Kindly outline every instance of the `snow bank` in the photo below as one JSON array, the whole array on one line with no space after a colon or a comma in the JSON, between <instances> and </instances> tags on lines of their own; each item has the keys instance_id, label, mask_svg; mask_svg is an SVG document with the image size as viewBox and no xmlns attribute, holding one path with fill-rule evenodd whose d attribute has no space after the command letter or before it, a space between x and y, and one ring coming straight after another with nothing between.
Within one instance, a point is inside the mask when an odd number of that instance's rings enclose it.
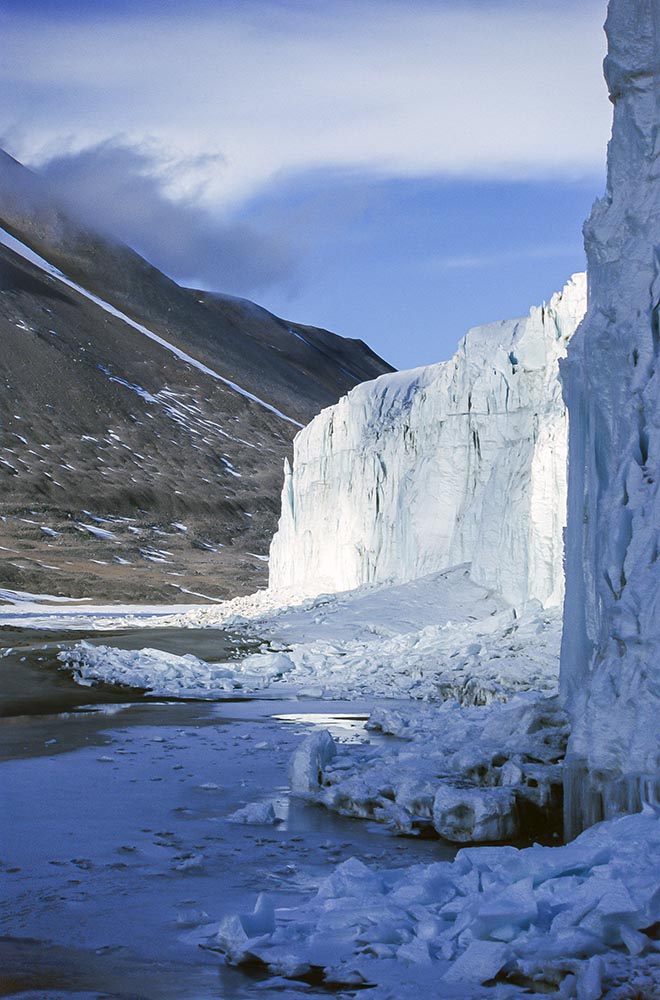
<instances>
[{"instance_id":1,"label":"snow bank","mask_svg":"<svg viewBox=\"0 0 660 1000\"><path fill-rule=\"evenodd\" d=\"M609 149L607 194L595 206L585 230L590 282L588 315L570 346L562 376L571 422L567 551L567 584L561 685L573 716L566 790L568 832L572 833L604 816L638 808L643 800L658 797L660 766L659 719L660 715L660 457L660 185L658 178L658 74L660 70L660 38L657 5L649 0L611 0L607 23L610 50L604 66L614 108L613 134Z\"/></svg>"},{"instance_id":2,"label":"snow bank","mask_svg":"<svg viewBox=\"0 0 660 1000\"><path fill-rule=\"evenodd\" d=\"M548 605L560 603L563 585L562 545L565 505L566 417L557 377L557 363L586 308L586 277L578 273L548 305L532 309L527 318L471 329L450 362L385 376L358 386L333 406L322 411L295 439L293 471L286 467L279 528L270 548L270 588L308 595L354 588L366 583L410 580L459 563L471 563L473 579L519 605L533 597Z\"/></svg>"},{"instance_id":3,"label":"snow bank","mask_svg":"<svg viewBox=\"0 0 660 1000\"><path fill-rule=\"evenodd\" d=\"M276 909L268 897L260 896L255 913L225 918L213 943L234 963L261 961L280 976L301 977L313 970L322 972L327 981L342 984L376 983L372 996L405 1000L422 995L484 999L484 984L491 986L494 999L544 993L582 1000L659 995L660 987L659 923L660 919L660 816L649 807L645 813L596 825L570 844L559 848L473 848L461 850L454 861L376 872L354 858L339 866L307 904L296 909Z\"/></svg>"}]
</instances>

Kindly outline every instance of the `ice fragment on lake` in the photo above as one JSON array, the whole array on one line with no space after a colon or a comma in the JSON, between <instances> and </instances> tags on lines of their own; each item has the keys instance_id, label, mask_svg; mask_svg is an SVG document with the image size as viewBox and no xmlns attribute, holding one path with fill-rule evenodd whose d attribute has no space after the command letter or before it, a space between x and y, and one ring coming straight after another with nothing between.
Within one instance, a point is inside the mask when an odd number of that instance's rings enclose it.
<instances>
[{"instance_id":1,"label":"ice fragment on lake","mask_svg":"<svg viewBox=\"0 0 660 1000\"><path fill-rule=\"evenodd\" d=\"M290 785L292 793L302 795L317 792L320 787L324 768L336 755L336 745L330 733L326 729L310 734L302 743L293 756L290 769Z\"/></svg>"},{"instance_id":2,"label":"ice fragment on lake","mask_svg":"<svg viewBox=\"0 0 660 1000\"><path fill-rule=\"evenodd\" d=\"M268 825L278 822L278 818L275 812L272 802L253 802L237 810L228 817L228 822L247 825Z\"/></svg>"},{"instance_id":3,"label":"ice fragment on lake","mask_svg":"<svg viewBox=\"0 0 660 1000\"><path fill-rule=\"evenodd\" d=\"M226 917L221 923L214 941L226 954L229 961L237 963L245 960L251 956L250 945L252 941L275 931L275 913L272 901L265 893L261 893L258 897L254 910L251 914L239 914Z\"/></svg>"}]
</instances>

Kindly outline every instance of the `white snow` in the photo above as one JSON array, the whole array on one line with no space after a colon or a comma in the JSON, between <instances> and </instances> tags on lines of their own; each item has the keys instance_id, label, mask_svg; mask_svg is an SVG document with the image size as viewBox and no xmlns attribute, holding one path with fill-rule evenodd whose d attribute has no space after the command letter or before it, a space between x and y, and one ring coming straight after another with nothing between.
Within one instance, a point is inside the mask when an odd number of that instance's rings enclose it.
<instances>
[{"instance_id":1,"label":"white snow","mask_svg":"<svg viewBox=\"0 0 660 1000\"><path fill-rule=\"evenodd\" d=\"M95 537L105 540L116 540L116 534L106 529L102 528L97 525L90 525L81 522L80 524L76 526L79 530L85 529L84 530Z\"/></svg>"},{"instance_id":2,"label":"white snow","mask_svg":"<svg viewBox=\"0 0 660 1000\"><path fill-rule=\"evenodd\" d=\"M643 800L657 800L660 793L660 680L660 365L660 283L658 259L660 240L660 186L657 169L658 67L660 63L660 39L657 4L642 0L611 0L607 25L610 47L605 69L614 106L613 134L609 149L607 194L595 206L585 229L590 281L588 314L571 346L562 374L571 421L569 509L567 536L567 588L561 686L574 716L566 788L568 826L571 833L598 819L638 808Z\"/></svg>"},{"instance_id":3,"label":"white snow","mask_svg":"<svg viewBox=\"0 0 660 1000\"><path fill-rule=\"evenodd\" d=\"M188 609L192 614L203 607L197 604L183 605L179 604L163 605L133 605L127 604L93 605L90 598L73 598L42 594L34 594L0 588L0 601L9 602L4 607L0 607L0 624L9 624L23 628L59 630L82 630L86 631L157 627ZM50 605L55 603L67 604L66 610Z\"/></svg>"},{"instance_id":4,"label":"white snow","mask_svg":"<svg viewBox=\"0 0 660 1000\"><path fill-rule=\"evenodd\" d=\"M286 464L280 525L271 547L270 588L310 595L353 588L366 583L410 580L459 563L470 562L473 579L518 605L535 598L547 605L559 604L563 588L562 543L565 509L566 417L557 376L558 362L586 307L586 280L580 273L546 306L532 309L528 317L470 330L451 362L394 374L357 386L334 406L323 410L295 439L293 470Z\"/></svg>"},{"instance_id":5,"label":"white snow","mask_svg":"<svg viewBox=\"0 0 660 1000\"><path fill-rule=\"evenodd\" d=\"M223 383L239 394L271 412L281 419L300 427L300 422L288 416L262 399L198 361L113 306L76 283L26 245L0 227L0 243L7 247L60 282L72 288L107 312L158 344L175 356L208 376ZM127 387L139 392L139 387L123 382Z\"/></svg>"},{"instance_id":6,"label":"white snow","mask_svg":"<svg viewBox=\"0 0 660 1000\"><path fill-rule=\"evenodd\" d=\"M464 705L482 705L508 699L512 694L532 690L546 694L556 693L561 620L558 610L545 611L532 603L521 617L501 599L473 583L463 566L416 581L395 586L368 587L346 594L323 596L292 607L280 606L270 591L164 617L116 617L112 627L164 626L181 627L215 626L234 630L244 629L269 641L262 652L225 665L244 692L280 682L303 695L310 690L331 699L374 696L436 701L454 699ZM206 698L213 687L209 664L184 660L175 669L176 656L168 661L171 669L164 673L158 660L140 661L138 652L116 650L107 662L99 648L84 646L84 679L113 680L118 658L122 658L123 683L180 696L183 690Z\"/></svg>"}]
</instances>

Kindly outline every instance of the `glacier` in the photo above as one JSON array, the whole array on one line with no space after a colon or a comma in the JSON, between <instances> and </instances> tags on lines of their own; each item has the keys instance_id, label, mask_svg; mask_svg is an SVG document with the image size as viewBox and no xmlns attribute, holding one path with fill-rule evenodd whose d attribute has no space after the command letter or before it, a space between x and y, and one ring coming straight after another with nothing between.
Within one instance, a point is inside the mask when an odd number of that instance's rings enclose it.
<instances>
[{"instance_id":1,"label":"glacier","mask_svg":"<svg viewBox=\"0 0 660 1000\"><path fill-rule=\"evenodd\" d=\"M536 599L546 606L559 605L563 596L562 536L565 520L567 419L558 378L558 362L586 309L586 275L577 273L547 305L534 307L526 318L495 323L469 330L451 361L384 376L359 386L319 415L295 437L293 467L286 465L280 522L270 550L269 589L307 596L349 590L365 584L403 582L468 562L474 582L497 591L516 607Z\"/></svg>"},{"instance_id":2,"label":"glacier","mask_svg":"<svg viewBox=\"0 0 660 1000\"><path fill-rule=\"evenodd\" d=\"M589 309L585 320L571 343L561 372L570 419L570 445L564 634L561 658L561 690L573 720L565 780L566 829L569 836L600 819L640 808L644 801L658 798L660 763L658 717L660 710L660 509L659 477L660 441L660 172L659 168L660 12L656 0L611 0L606 27L610 45L604 71L614 107L613 131L608 153L608 179L605 197L597 202L585 227L589 280Z\"/></svg>"}]
</instances>

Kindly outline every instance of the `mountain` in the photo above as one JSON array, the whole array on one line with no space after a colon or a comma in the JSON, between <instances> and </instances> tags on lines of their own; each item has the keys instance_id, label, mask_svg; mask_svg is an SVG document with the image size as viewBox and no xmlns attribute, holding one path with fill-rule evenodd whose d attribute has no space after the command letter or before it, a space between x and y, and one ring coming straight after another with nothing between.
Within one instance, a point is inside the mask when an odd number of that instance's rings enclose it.
<instances>
[{"instance_id":1,"label":"mountain","mask_svg":"<svg viewBox=\"0 0 660 1000\"><path fill-rule=\"evenodd\" d=\"M0 582L6 588L114 600L193 600L192 593L218 598L256 587L266 578L265 552L275 525L282 464L296 430L359 381L393 370L362 342L285 321L246 300L181 287L126 246L86 225L55 199L44 181L5 153L0 153L0 477Z\"/></svg>"},{"instance_id":2,"label":"mountain","mask_svg":"<svg viewBox=\"0 0 660 1000\"><path fill-rule=\"evenodd\" d=\"M559 604L563 592L562 535L565 518L567 422L558 377L558 362L586 309L586 277L578 273L548 305L532 309L528 317L471 329L450 362L388 375L358 386L333 406L322 411L295 439L293 470L286 473L278 532L271 545L270 588L308 595L350 589L365 583L404 582L457 564L470 563L472 579L518 605L534 598L547 605Z\"/></svg>"},{"instance_id":3,"label":"mountain","mask_svg":"<svg viewBox=\"0 0 660 1000\"><path fill-rule=\"evenodd\" d=\"M608 154L608 182L605 197L597 202L584 231L590 279L588 314L569 350L562 377L570 416L569 504L566 553L567 584L561 669L562 690L573 719L564 786L568 835L602 818L639 809L644 802L657 802L660 791L660 745L657 738L660 707L660 300L659 256L660 238L660 185L658 179L658 71L660 63L657 5L644 0L611 0L606 27L610 49L604 67L614 109L613 131Z\"/></svg>"}]
</instances>

